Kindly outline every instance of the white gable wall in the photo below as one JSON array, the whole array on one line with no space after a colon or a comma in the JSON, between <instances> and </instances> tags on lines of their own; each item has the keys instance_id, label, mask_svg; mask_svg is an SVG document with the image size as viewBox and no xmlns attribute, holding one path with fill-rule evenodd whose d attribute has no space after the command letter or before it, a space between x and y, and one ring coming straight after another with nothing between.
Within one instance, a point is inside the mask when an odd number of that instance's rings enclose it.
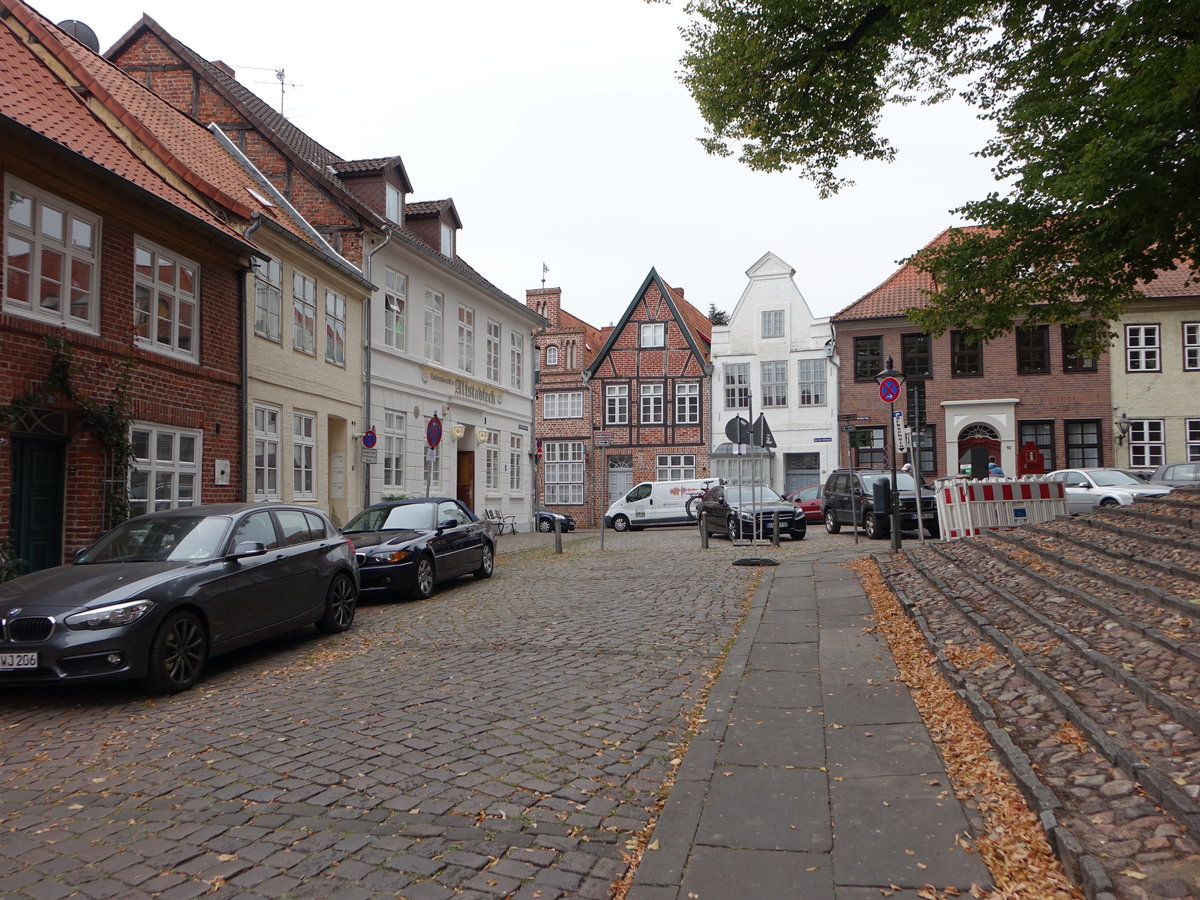
<instances>
[{"instance_id":1,"label":"white gable wall","mask_svg":"<svg viewBox=\"0 0 1200 900\"><path fill-rule=\"evenodd\" d=\"M820 482L837 463L839 434L837 416L837 356L832 356L832 328L827 317L815 318L794 281L795 269L769 251L747 270L748 284L731 314L729 326L714 326L712 335L713 387L713 474L727 476L719 449L726 442L725 429L729 420L740 415L753 421L762 412L777 444L769 468L768 483L783 494L809 483ZM751 408L727 406L725 375L730 364L748 364L751 393ZM786 405L764 407L763 362L786 362ZM801 403L800 360L820 363L812 366L824 375L824 402L820 404ZM764 337L763 312L783 311L782 335Z\"/></svg>"}]
</instances>

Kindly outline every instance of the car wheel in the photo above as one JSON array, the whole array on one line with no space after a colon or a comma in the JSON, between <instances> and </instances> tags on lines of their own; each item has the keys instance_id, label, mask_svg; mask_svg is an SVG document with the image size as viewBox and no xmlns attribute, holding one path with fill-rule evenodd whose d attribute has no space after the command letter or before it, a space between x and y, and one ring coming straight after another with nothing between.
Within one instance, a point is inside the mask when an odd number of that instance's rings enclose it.
<instances>
[{"instance_id":1,"label":"car wheel","mask_svg":"<svg viewBox=\"0 0 1200 900\"><path fill-rule=\"evenodd\" d=\"M790 532L791 541L799 541L804 539L806 535L806 525L802 525L801 527L793 527Z\"/></svg>"},{"instance_id":2,"label":"car wheel","mask_svg":"<svg viewBox=\"0 0 1200 900\"><path fill-rule=\"evenodd\" d=\"M150 648L148 672L140 683L147 692L155 694L168 694L181 692L190 688L200 680L208 655L208 642L203 624L196 615L185 610L171 615L163 622L155 636Z\"/></svg>"},{"instance_id":3,"label":"car wheel","mask_svg":"<svg viewBox=\"0 0 1200 900\"><path fill-rule=\"evenodd\" d=\"M868 538L873 540L882 539L888 536L888 530L884 525L880 517L870 511L866 511L864 525L865 533Z\"/></svg>"},{"instance_id":4,"label":"car wheel","mask_svg":"<svg viewBox=\"0 0 1200 900\"><path fill-rule=\"evenodd\" d=\"M1119 502L1111 497L1106 497L1100 501L1099 506L1104 507L1114 507L1119 506Z\"/></svg>"},{"instance_id":5,"label":"car wheel","mask_svg":"<svg viewBox=\"0 0 1200 900\"><path fill-rule=\"evenodd\" d=\"M743 535L739 519L734 515L727 516L727 534L730 540L740 539Z\"/></svg>"},{"instance_id":6,"label":"car wheel","mask_svg":"<svg viewBox=\"0 0 1200 900\"><path fill-rule=\"evenodd\" d=\"M613 530L619 532L625 532L630 530L630 523L628 518L623 515L618 515L613 518L612 523Z\"/></svg>"},{"instance_id":7,"label":"car wheel","mask_svg":"<svg viewBox=\"0 0 1200 900\"><path fill-rule=\"evenodd\" d=\"M435 584L435 570L432 558L427 555L422 555L417 564L415 582L413 592L420 599L427 599L433 595Z\"/></svg>"},{"instance_id":8,"label":"car wheel","mask_svg":"<svg viewBox=\"0 0 1200 900\"><path fill-rule=\"evenodd\" d=\"M492 576L494 569L494 552L491 544L485 543L483 549L483 553L479 568L472 573L476 579L486 579Z\"/></svg>"},{"instance_id":9,"label":"car wheel","mask_svg":"<svg viewBox=\"0 0 1200 900\"><path fill-rule=\"evenodd\" d=\"M352 578L341 572L333 580L328 591L323 615L316 623L317 628L321 633L330 634L344 632L351 627L356 613L357 593Z\"/></svg>"},{"instance_id":10,"label":"car wheel","mask_svg":"<svg viewBox=\"0 0 1200 900\"><path fill-rule=\"evenodd\" d=\"M548 533L553 531L553 522L548 518L539 518L537 526L538 531L542 533Z\"/></svg>"},{"instance_id":11,"label":"car wheel","mask_svg":"<svg viewBox=\"0 0 1200 900\"><path fill-rule=\"evenodd\" d=\"M841 526L837 519L836 514L833 508L829 508L825 512L824 517L825 527L828 534L835 535L841 531Z\"/></svg>"}]
</instances>

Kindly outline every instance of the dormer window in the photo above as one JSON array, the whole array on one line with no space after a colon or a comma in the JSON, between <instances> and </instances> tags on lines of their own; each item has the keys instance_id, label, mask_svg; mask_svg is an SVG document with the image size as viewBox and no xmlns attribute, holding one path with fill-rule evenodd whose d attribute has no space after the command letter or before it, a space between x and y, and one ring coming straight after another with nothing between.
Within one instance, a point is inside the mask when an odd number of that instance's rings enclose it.
<instances>
[{"instance_id":1,"label":"dormer window","mask_svg":"<svg viewBox=\"0 0 1200 900\"><path fill-rule=\"evenodd\" d=\"M386 205L385 214L387 219L396 224L402 224L402 217L403 199L401 191L390 183L385 186L386 196Z\"/></svg>"},{"instance_id":2,"label":"dormer window","mask_svg":"<svg viewBox=\"0 0 1200 900\"><path fill-rule=\"evenodd\" d=\"M452 226L444 222L441 225L441 245L440 249L442 254L451 258L455 257L454 240L454 230Z\"/></svg>"}]
</instances>

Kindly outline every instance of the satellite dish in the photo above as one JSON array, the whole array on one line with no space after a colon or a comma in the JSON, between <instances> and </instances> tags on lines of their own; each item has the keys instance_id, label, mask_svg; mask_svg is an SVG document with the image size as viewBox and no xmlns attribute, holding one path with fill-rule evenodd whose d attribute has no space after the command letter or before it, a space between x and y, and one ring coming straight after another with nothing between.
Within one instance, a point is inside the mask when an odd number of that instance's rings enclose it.
<instances>
[{"instance_id":1,"label":"satellite dish","mask_svg":"<svg viewBox=\"0 0 1200 900\"><path fill-rule=\"evenodd\" d=\"M96 53L100 53L99 40L94 31L85 23L75 20L66 20L58 24L58 28L70 35Z\"/></svg>"}]
</instances>

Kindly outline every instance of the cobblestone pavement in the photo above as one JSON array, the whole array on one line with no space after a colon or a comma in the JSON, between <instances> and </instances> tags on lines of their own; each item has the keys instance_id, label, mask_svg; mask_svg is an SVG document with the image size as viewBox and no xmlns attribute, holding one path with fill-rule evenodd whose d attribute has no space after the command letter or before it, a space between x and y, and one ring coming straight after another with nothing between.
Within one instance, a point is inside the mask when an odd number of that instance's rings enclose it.
<instances>
[{"instance_id":1,"label":"cobblestone pavement","mask_svg":"<svg viewBox=\"0 0 1200 900\"><path fill-rule=\"evenodd\" d=\"M625 841L649 823L684 731L741 617L761 570L730 563L751 551L717 539L703 551L692 528L606 535L603 554L596 531L566 535L563 555L553 553L554 535L502 536L495 578L446 586L426 602L367 603L350 633L319 638L305 632L214 660L206 680L185 695L151 699L131 687L7 690L0 704L0 893L9 898L326 898L609 897L626 868ZM828 536L817 526L804 541L754 553L782 560L853 545L851 535Z\"/></svg>"}]
</instances>

